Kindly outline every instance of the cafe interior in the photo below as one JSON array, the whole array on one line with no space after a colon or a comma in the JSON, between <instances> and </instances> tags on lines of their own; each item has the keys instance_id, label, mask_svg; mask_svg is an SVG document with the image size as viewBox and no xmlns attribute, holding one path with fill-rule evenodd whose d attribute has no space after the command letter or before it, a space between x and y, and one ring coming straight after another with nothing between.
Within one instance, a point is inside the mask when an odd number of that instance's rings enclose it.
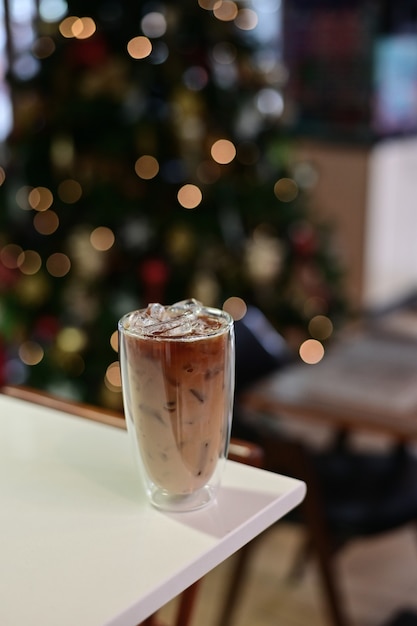
<instances>
[{"instance_id":1,"label":"cafe interior","mask_svg":"<svg viewBox=\"0 0 417 626\"><path fill-rule=\"evenodd\" d=\"M112 0L3 0L1 9L0 134L0 392L6 396L79 415L92 410L124 420L116 322L126 313L154 303L168 304L191 298L226 311L234 318L236 359L230 459L305 481L308 493L301 504L164 606L143 624L198 626L406 626L417 625L417 275L415 198L417 181L417 0L204 0L119 2Z\"/></svg>"}]
</instances>

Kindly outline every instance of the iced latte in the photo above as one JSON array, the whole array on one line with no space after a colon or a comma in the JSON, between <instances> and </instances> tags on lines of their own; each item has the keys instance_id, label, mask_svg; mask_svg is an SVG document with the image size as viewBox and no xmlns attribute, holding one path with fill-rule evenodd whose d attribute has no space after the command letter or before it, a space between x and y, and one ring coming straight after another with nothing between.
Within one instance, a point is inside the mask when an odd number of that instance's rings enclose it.
<instances>
[{"instance_id":1,"label":"iced latte","mask_svg":"<svg viewBox=\"0 0 417 626\"><path fill-rule=\"evenodd\" d=\"M176 510L198 508L213 499L219 481L222 461L226 456L230 433L233 391L234 355L233 322L228 314L217 309L206 308L193 299L166 307L159 304L151 304L145 309L125 315L119 322L120 357L126 418L135 446L151 500L156 506Z\"/></svg>"}]
</instances>

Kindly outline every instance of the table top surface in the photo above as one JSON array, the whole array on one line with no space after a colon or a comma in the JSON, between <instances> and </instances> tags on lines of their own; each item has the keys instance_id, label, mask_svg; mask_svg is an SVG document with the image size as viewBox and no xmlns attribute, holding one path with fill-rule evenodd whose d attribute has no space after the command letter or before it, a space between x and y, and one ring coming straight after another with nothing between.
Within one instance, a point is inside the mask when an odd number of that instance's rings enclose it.
<instances>
[{"instance_id":1,"label":"table top surface","mask_svg":"<svg viewBox=\"0 0 417 626\"><path fill-rule=\"evenodd\" d=\"M338 427L367 430L392 435L405 439L417 439L417 337L384 331L368 330L346 335L326 352L322 361L314 365L299 363L281 369L257 383L242 395L242 401L255 410L277 415L289 415L313 419Z\"/></svg>"},{"instance_id":2,"label":"table top surface","mask_svg":"<svg viewBox=\"0 0 417 626\"><path fill-rule=\"evenodd\" d=\"M305 485L300 481L227 460L221 489L215 502L202 510L188 513L163 513L153 508L147 501L137 472L126 431L0 394L0 516L1 546L0 623L9 626L28 623L46 626L135 626L299 504L305 495Z\"/></svg>"}]
</instances>

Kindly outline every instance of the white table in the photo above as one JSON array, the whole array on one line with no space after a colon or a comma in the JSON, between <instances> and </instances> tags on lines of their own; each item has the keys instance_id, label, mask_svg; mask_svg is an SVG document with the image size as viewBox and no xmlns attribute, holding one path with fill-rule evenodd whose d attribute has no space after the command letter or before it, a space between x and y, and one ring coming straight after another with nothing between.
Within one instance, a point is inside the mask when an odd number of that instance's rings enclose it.
<instances>
[{"instance_id":1,"label":"white table","mask_svg":"<svg viewBox=\"0 0 417 626\"><path fill-rule=\"evenodd\" d=\"M0 624L7 626L37 625L42 626L135 626L299 504L305 495L305 484L297 480L228 461L217 502L197 512L177 514L159 512L147 503L133 460L126 431L0 394Z\"/></svg>"}]
</instances>

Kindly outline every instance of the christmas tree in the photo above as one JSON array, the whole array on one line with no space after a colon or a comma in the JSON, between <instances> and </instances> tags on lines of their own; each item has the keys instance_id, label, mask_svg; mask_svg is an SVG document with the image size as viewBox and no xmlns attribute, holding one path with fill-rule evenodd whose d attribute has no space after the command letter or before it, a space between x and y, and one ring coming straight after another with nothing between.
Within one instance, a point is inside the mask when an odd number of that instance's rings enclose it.
<instances>
[{"instance_id":1,"label":"christmas tree","mask_svg":"<svg viewBox=\"0 0 417 626\"><path fill-rule=\"evenodd\" d=\"M97 0L93 3L69 2L64 15L52 19L38 14L31 53L39 68L30 78L20 77L10 64L9 81L14 103L14 125L7 144L1 175L0 260L0 366L3 382L27 384L81 400L113 407L122 406L118 378L116 324L123 313L153 302L169 303L193 296L208 305L229 307L237 318L249 303L258 306L296 349L308 338L324 339L332 325L344 317L344 304L340 267L331 244L331 232L324 224L316 224L309 213L308 196L316 176L312 165L295 161L283 126L286 70L280 58L279 12L266 2L243 7L229 0L214 2L113 3Z\"/></svg>"}]
</instances>

